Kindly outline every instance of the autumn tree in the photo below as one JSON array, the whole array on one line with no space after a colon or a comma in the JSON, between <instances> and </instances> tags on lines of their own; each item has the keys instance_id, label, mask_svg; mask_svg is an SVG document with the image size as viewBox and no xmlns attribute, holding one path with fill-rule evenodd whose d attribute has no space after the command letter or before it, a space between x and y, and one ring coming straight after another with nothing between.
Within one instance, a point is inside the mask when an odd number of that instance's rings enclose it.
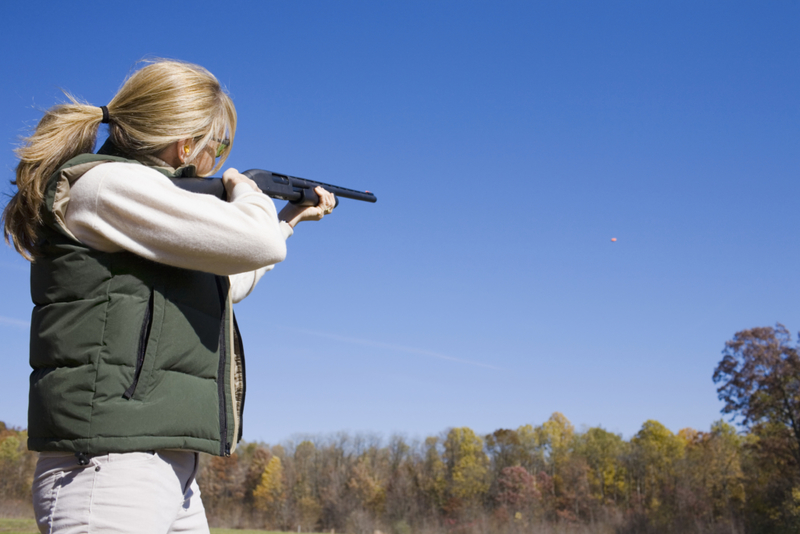
<instances>
[{"instance_id":1,"label":"autumn tree","mask_svg":"<svg viewBox=\"0 0 800 534\"><path fill-rule=\"evenodd\" d=\"M536 479L522 465L503 467L497 481L498 491L495 499L501 507L505 507L516 519L530 519L534 514L534 507L541 495L537 488Z\"/></svg>"},{"instance_id":2,"label":"autumn tree","mask_svg":"<svg viewBox=\"0 0 800 534\"><path fill-rule=\"evenodd\" d=\"M27 431L8 428L4 423L0 421L0 499L30 502L31 496L31 484L33 480L37 454L27 450Z\"/></svg>"},{"instance_id":3,"label":"autumn tree","mask_svg":"<svg viewBox=\"0 0 800 534\"><path fill-rule=\"evenodd\" d=\"M631 451L629 457L629 468L632 473L638 500L643 506L652 522L662 525L669 524L676 516L677 469L679 461L683 458L685 450L685 442L657 421L649 420L644 423L641 429L631 440Z\"/></svg>"},{"instance_id":4,"label":"autumn tree","mask_svg":"<svg viewBox=\"0 0 800 534\"><path fill-rule=\"evenodd\" d=\"M236 517L241 515L242 509L241 505L245 497L244 482L245 474L242 466L239 462L239 455L235 453L229 457L205 456L198 474L198 480L203 496L203 503L209 515L229 524ZM239 527L240 523L232 523Z\"/></svg>"},{"instance_id":5,"label":"autumn tree","mask_svg":"<svg viewBox=\"0 0 800 534\"><path fill-rule=\"evenodd\" d=\"M474 505L481 502L482 498L489 488L489 460L485 453L483 440L467 427L450 429L444 444L444 458L447 469L447 491L451 509L455 510L465 506Z\"/></svg>"},{"instance_id":6,"label":"autumn tree","mask_svg":"<svg viewBox=\"0 0 800 534\"><path fill-rule=\"evenodd\" d=\"M375 463L374 455L362 454L357 461L355 466L351 470L351 474L347 484L347 488L356 498L360 508L370 511L377 516L382 512L385 504L386 496L386 488L380 472Z\"/></svg>"},{"instance_id":7,"label":"autumn tree","mask_svg":"<svg viewBox=\"0 0 800 534\"><path fill-rule=\"evenodd\" d=\"M442 510L445 506L447 482L447 469L439 449L439 438L432 436L425 439L422 452L422 459L418 464L418 468L415 472L416 484L425 501L425 508L437 512Z\"/></svg>"},{"instance_id":8,"label":"autumn tree","mask_svg":"<svg viewBox=\"0 0 800 534\"><path fill-rule=\"evenodd\" d=\"M260 483L265 469L273 456L266 446L256 443L240 443L237 451L246 451L245 455L249 461L245 471L244 486L244 501L249 505L254 503L254 498L253 494Z\"/></svg>"},{"instance_id":9,"label":"autumn tree","mask_svg":"<svg viewBox=\"0 0 800 534\"><path fill-rule=\"evenodd\" d=\"M566 462L575 432L574 426L571 423L563 414L555 411L541 426L538 430L540 436L539 441L545 449L545 457L556 485L556 492L560 483L560 469Z\"/></svg>"},{"instance_id":10,"label":"autumn tree","mask_svg":"<svg viewBox=\"0 0 800 534\"><path fill-rule=\"evenodd\" d=\"M419 497L415 490L415 464L414 451L402 436L395 435L390 438L387 449L387 462L386 503L384 516L395 531L405 531L410 528L409 522L417 520L421 514L422 509Z\"/></svg>"},{"instance_id":11,"label":"autumn tree","mask_svg":"<svg viewBox=\"0 0 800 534\"><path fill-rule=\"evenodd\" d=\"M498 476L504 468L522 465L525 459L525 455L522 446L518 433L514 430L506 429L499 429L494 432L485 436L486 449L490 457L495 476Z\"/></svg>"},{"instance_id":12,"label":"autumn tree","mask_svg":"<svg viewBox=\"0 0 800 534\"><path fill-rule=\"evenodd\" d=\"M627 473L622 459L627 450L627 445L620 435L609 432L599 427L593 427L576 437L574 448L575 454L583 457L589 468L587 475L592 499L601 506L621 504L625 497L628 489L626 483Z\"/></svg>"},{"instance_id":13,"label":"autumn tree","mask_svg":"<svg viewBox=\"0 0 800 534\"><path fill-rule=\"evenodd\" d=\"M533 425L527 424L519 427L515 432L515 441L518 441L520 463L529 473L536 474L546 469L545 454L546 445L543 443L544 435L541 431L541 427L534 427Z\"/></svg>"},{"instance_id":14,"label":"autumn tree","mask_svg":"<svg viewBox=\"0 0 800 534\"><path fill-rule=\"evenodd\" d=\"M679 477L679 507L683 516L691 516L694 520L709 524L720 522L731 522L732 518L740 511L745 500L744 477L742 466L745 439L737 433L734 427L722 420L713 424L709 432L699 432L692 429L682 429L677 436L684 441L686 452Z\"/></svg>"},{"instance_id":15,"label":"autumn tree","mask_svg":"<svg viewBox=\"0 0 800 534\"><path fill-rule=\"evenodd\" d=\"M797 347L790 345L790 334L783 325L777 323L776 327L761 327L737 332L732 340L726 343L722 359L714 372L713 380L720 385L717 391L720 400L724 402L723 413L740 417L742 424L749 428L771 426L770 436L783 442L783 447L775 446L776 452L790 455L796 471L800 465L800 358Z\"/></svg>"},{"instance_id":16,"label":"autumn tree","mask_svg":"<svg viewBox=\"0 0 800 534\"><path fill-rule=\"evenodd\" d=\"M276 456L272 456L263 470L258 484L253 492L253 500L256 508L263 511L270 511L283 497L284 492L283 473L282 464L280 458Z\"/></svg>"},{"instance_id":17,"label":"autumn tree","mask_svg":"<svg viewBox=\"0 0 800 534\"><path fill-rule=\"evenodd\" d=\"M322 511L322 506L319 500L317 462L317 449L313 442L306 440L296 446L294 453L294 475L292 496L297 521L303 530L309 531L314 529L321 517Z\"/></svg>"}]
</instances>

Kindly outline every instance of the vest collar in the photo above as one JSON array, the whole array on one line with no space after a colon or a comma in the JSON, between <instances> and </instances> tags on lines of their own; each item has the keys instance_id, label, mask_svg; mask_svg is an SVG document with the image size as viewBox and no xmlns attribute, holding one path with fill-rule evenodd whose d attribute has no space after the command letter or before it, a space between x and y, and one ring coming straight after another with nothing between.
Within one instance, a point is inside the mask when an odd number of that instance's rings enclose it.
<instances>
[{"instance_id":1,"label":"vest collar","mask_svg":"<svg viewBox=\"0 0 800 534\"><path fill-rule=\"evenodd\" d=\"M127 158L132 159L146 166L156 169L171 178L192 177L196 177L196 166L191 164L184 165L176 169L171 166L159 158L152 155L130 155L123 152L108 138L97 152L98 155L103 155Z\"/></svg>"}]
</instances>

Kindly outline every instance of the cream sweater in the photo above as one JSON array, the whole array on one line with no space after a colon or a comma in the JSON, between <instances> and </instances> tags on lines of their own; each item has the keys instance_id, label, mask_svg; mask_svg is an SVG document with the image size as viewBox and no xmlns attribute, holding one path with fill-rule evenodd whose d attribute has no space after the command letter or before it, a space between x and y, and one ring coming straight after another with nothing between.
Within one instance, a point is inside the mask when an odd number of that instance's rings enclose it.
<instances>
[{"instance_id":1,"label":"cream sweater","mask_svg":"<svg viewBox=\"0 0 800 534\"><path fill-rule=\"evenodd\" d=\"M230 276L233 302L239 302L251 292L263 274L286 257L286 239L294 233L292 227L279 219L272 199L244 184L236 185L229 203L209 195L191 193L178 188L167 177L155 170L138 164L111 162L96 166L71 185L69 202L65 218L67 227L83 244L104 252L117 252L125 250L154 261L178 267Z\"/></svg>"}]
</instances>

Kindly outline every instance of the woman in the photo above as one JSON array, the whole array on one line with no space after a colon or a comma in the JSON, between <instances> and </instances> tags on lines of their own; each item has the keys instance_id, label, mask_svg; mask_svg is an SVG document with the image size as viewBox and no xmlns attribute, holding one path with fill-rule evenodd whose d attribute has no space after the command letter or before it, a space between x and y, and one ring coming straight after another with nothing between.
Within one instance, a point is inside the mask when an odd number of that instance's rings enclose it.
<instances>
[{"instance_id":1,"label":"woman","mask_svg":"<svg viewBox=\"0 0 800 534\"><path fill-rule=\"evenodd\" d=\"M221 168L232 147L236 126L235 106L213 75L197 65L165 60L150 63L131 76L107 106L96 107L73 101L48 110L33 133L17 151L16 193L3 212L5 238L31 263L32 315L28 447L40 453L32 492L40 532L209 532L195 477L198 452L230 456L241 436L244 395L244 355L231 305L248 295L265 272L286 256L285 242L299 221L320 219L334 207L334 196L319 188L320 205L302 208L289 204L278 214L271 199L260 193L254 182L231 168L222 175L229 202L175 188L170 177L208 176ZM108 123L109 139L97 154L91 154L100 123Z\"/></svg>"}]
</instances>

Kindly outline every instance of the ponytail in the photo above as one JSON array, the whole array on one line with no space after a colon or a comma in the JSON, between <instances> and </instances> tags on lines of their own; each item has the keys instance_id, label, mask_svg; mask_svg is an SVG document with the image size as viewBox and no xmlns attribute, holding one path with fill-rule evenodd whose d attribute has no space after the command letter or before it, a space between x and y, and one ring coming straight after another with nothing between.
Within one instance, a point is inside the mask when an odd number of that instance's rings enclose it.
<instances>
[{"instance_id":1,"label":"ponytail","mask_svg":"<svg viewBox=\"0 0 800 534\"><path fill-rule=\"evenodd\" d=\"M79 154L91 152L95 144L99 125L109 116L109 140L123 153L135 159L145 156L158 154L171 144L182 139L194 139L195 143L187 159L190 164L215 138L228 138L230 142L211 173L221 168L232 148L236 127L236 111L230 97L214 76L202 67L181 61L160 59L146 62L145 66L130 76L107 106L107 110L80 102L68 94L69 103L56 106L47 111L34 132L15 153L20 160L16 170L16 180L12 182L19 189L2 212L5 240L27 259L32 260L37 254L38 231L42 223L41 210L48 178L62 165Z\"/></svg>"},{"instance_id":2,"label":"ponytail","mask_svg":"<svg viewBox=\"0 0 800 534\"><path fill-rule=\"evenodd\" d=\"M83 153L92 152L96 141L98 128L104 116L101 108L82 103L67 93L70 103L55 106L47 111L38 124L33 134L23 140L23 145L15 150L19 162L16 168L16 179L10 183L19 189L3 210L4 236L6 243L11 244L25 258L32 261L36 253L37 231L42 222L41 211L47 181L56 170L73 157Z\"/></svg>"}]
</instances>

